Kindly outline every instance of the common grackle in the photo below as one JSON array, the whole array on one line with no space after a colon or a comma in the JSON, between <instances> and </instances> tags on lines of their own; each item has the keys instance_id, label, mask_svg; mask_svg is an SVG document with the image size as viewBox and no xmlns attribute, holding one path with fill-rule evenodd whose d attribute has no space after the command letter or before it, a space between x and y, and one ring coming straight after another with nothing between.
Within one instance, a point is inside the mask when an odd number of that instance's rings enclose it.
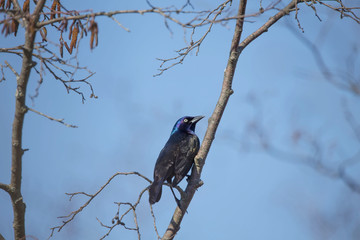
<instances>
[{"instance_id":1,"label":"common grackle","mask_svg":"<svg viewBox=\"0 0 360 240\"><path fill-rule=\"evenodd\" d=\"M192 117L186 116L179 119L175 124L173 128L169 139L160 153L155 165L154 172L154 180L149 189L149 200L150 204L154 204L160 200L162 192L162 185L166 180L170 185L170 187L178 205L180 207L179 201L174 194L172 187L174 187L184 178L191 168L194 162L194 158L199 150L200 143L198 138L195 133L195 124L205 116L200 116Z\"/></svg>"}]
</instances>

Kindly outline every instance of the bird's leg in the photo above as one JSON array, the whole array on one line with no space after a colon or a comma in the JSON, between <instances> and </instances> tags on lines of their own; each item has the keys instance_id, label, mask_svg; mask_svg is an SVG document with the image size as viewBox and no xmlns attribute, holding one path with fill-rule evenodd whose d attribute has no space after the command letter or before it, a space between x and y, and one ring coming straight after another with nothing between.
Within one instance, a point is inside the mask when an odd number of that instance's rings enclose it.
<instances>
[{"instance_id":1,"label":"bird's leg","mask_svg":"<svg viewBox=\"0 0 360 240\"><path fill-rule=\"evenodd\" d=\"M181 201L177 198L171 185L170 184L170 188L177 204L177 205L181 211L185 211L184 210L181 204ZM180 192L182 197L183 197L184 192L182 191ZM187 210L186 213L188 213Z\"/></svg>"},{"instance_id":2,"label":"bird's leg","mask_svg":"<svg viewBox=\"0 0 360 240\"><path fill-rule=\"evenodd\" d=\"M170 184L170 188L172 193L174 197L178 207L181 209L183 209L181 207L180 200L177 198L171 185Z\"/></svg>"}]
</instances>

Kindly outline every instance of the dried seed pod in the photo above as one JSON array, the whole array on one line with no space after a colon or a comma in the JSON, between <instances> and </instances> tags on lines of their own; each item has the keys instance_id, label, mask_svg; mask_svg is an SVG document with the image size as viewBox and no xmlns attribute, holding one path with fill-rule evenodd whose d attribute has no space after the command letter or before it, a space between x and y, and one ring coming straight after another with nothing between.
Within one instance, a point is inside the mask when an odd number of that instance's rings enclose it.
<instances>
[{"instance_id":1,"label":"dried seed pod","mask_svg":"<svg viewBox=\"0 0 360 240\"><path fill-rule=\"evenodd\" d=\"M47 36L47 30L44 26L42 29L43 29L45 36L46 38Z\"/></svg>"},{"instance_id":2,"label":"dried seed pod","mask_svg":"<svg viewBox=\"0 0 360 240\"><path fill-rule=\"evenodd\" d=\"M63 19L60 24L59 29L61 31L67 31L68 20L67 19Z\"/></svg>"},{"instance_id":3,"label":"dried seed pod","mask_svg":"<svg viewBox=\"0 0 360 240\"><path fill-rule=\"evenodd\" d=\"M71 52L73 48L76 48L76 44L79 31L79 27L77 23L76 25L72 32L72 37L70 45Z\"/></svg>"},{"instance_id":4,"label":"dried seed pod","mask_svg":"<svg viewBox=\"0 0 360 240\"><path fill-rule=\"evenodd\" d=\"M90 42L90 48L93 49L93 48L98 45L98 26L94 19L90 22L89 31L91 31ZM94 45L94 39L95 41L95 46Z\"/></svg>"},{"instance_id":5,"label":"dried seed pod","mask_svg":"<svg viewBox=\"0 0 360 240\"><path fill-rule=\"evenodd\" d=\"M28 13L29 13L29 6L30 0L26 0L23 5L23 12Z\"/></svg>"},{"instance_id":6,"label":"dried seed pod","mask_svg":"<svg viewBox=\"0 0 360 240\"><path fill-rule=\"evenodd\" d=\"M6 19L3 24L3 27L1 33L4 34L5 32L5 36L8 34L6 34L8 26L8 22Z\"/></svg>"},{"instance_id":7,"label":"dried seed pod","mask_svg":"<svg viewBox=\"0 0 360 240\"><path fill-rule=\"evenodd\" d=\"M5 4L5 0L0 0L0 9L3 8L4 8Z\"/></svg>"},{"instance_id":8,"label":"dried seed pod","mask_svg":"<svg viewBox=\"0 0 360 240\"><path fill-rule=\"evenodd\" d=\"M69 41L71 39L73 30L73 27L76 22L76 21L75 19L71 25L70 24L69 37Z\"/></svg>"},{"instance_id":9,"label":"dried seed pod","mask_svg":"<svg viewBox=\"0 0 360 240\"><path fill-rule=\"evenodd\" d=\"M60 0L58 0L57 3L57 13L58 11L57 15L58 13L58 18L62 17L61 16L61 9Z\"/></svg>"},{"instance_id":10,"label":"dried seed pod","mask_svg":"<svg viewBox=\"0 0 360 240\"><path fill-rule=\"evenodd\" d=\"M95 48L93 46L94 39L94 35L93 32L91 32L90 41L90 49L91 49Z\"/></svg>"},{"instance_id":11,"label":"dried seed pod","mask_svg":"<svg viewBox=\"0 0 360 240\"><path fill-rule=\"evenodd\" d=\"M90 98L94 98L97 99L99 97L95 95L96 94L91 93ZM119 219L115 217L112 221L114 221L114 219Z\"/></svg>"},{"instance_id":12,"label":"dried seed pod","mask_svg":"<svg viewBox=\"0 0 360 240\"><path fill-rule=\"evenodd\" d=\"M68 45L64 40L64 44L67 50L70 54L72 53L72 49L70 49Z\"/></svg>"},{"instance_id":13,"label":"dried seed pod","mask_svg":"<svg viewBox=\"0 0 360 240\"><path fill-rule=\"evenodd\" d=\"M95 46L98 46L98 31L96 31L95 38Z\"/></svg>"},{"instance_id":14,"label":"dried seed pod","mask_svg":"<svg viewBox=\"0 0 360 240\"><path fill-rule=\"evenodd\" d=\"M42 42L47 42L47 38L46 40L47 34L47 29L44 27L40 29L40 34L42 38Z\"/></svg>"},{"instance_id":15,"label":"dried seed pod","mask_svg":"<svg viewBox=\"0 0 360 240\"><path fill-rule=\"evenodd\" d=\"M14 36L18 35L17 34L19 23L17 20L13 19L12 21L11 28L11 32L14 32Z\"/></svg>"},{"instance_id":16,"label":"dried seed pod","mask_svg":"<svg viewBox=\"0 0 360 240\"><path fill-rule=\"evenodd\" d=\"M54 19L56 16L56 14L54 13L56 9L58 2L57 0L54 0L51 7L51 14L50 19Z\"/></svg>"},{"instance_id":17,"label":"dried seed pod","mask_svg":"<svg viewBox=\"0 0 360 240\"><path fill-rule=\"evenodd\" d=\"M6 9L10 9L11 7L12 1L10 0L8 0L5 7Z\"/></svg>"},{"instance_id":18,"label":"dried seed pod","mask_svg":"<svg viewBox=\"0 0 360 240\"><path fill-rule=\"evenodd\" d=\"M64 45L62 41L60 41L60 55L62 59L63 57L63 49Z\"/></svg>"},{"instance_id":19,"label":"dried seed pod","mask_svg":"<svg viewBox=\"0 0 360 240\"><path fill-rule=\"evenodd\" d=\"M81 38L83 38L84 32L86 37L87 35L87 31L84 25L79 21L78 22L78 23L80 27L79 31L81 28L80 34L81 32Z\"/></svg>"}]
</instances>

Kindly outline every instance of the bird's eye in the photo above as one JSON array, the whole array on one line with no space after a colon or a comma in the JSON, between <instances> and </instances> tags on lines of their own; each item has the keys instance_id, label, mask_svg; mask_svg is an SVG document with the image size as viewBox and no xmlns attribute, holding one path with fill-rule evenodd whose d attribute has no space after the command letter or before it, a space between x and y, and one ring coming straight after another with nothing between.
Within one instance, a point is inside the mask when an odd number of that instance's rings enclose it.
<instances>
[{"instance_id":1,"label":"bird's eye","mask_svg":"<svg viewBox=\"0 0 360 240\"><path fill-rule=\"evenodd\" d=\"M187 121L188 123L188 119L187 119L182 120L186 123Z\"/></svg>"}]
</instances>

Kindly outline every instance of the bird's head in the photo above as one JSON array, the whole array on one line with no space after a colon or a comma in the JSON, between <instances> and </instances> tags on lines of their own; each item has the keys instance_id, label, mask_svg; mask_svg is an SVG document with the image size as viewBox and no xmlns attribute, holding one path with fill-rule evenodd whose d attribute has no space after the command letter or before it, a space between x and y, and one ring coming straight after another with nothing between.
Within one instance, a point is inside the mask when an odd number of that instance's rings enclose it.
<instances>
[{"instance_id":1,"label":"bird's head","mask_svg":"<svg viewBox=\"0 0 360 240\"><path fill-rule=\"evenodd\" d=\"M179 131L186 132L190 134L195 134L195 127L197 122L203 118L205 117L203 116L196 116L194 117L186 116L181 118L175 123L175 124L172 130L171 135L176 132Z\"/></svg>"}]
</instances>

